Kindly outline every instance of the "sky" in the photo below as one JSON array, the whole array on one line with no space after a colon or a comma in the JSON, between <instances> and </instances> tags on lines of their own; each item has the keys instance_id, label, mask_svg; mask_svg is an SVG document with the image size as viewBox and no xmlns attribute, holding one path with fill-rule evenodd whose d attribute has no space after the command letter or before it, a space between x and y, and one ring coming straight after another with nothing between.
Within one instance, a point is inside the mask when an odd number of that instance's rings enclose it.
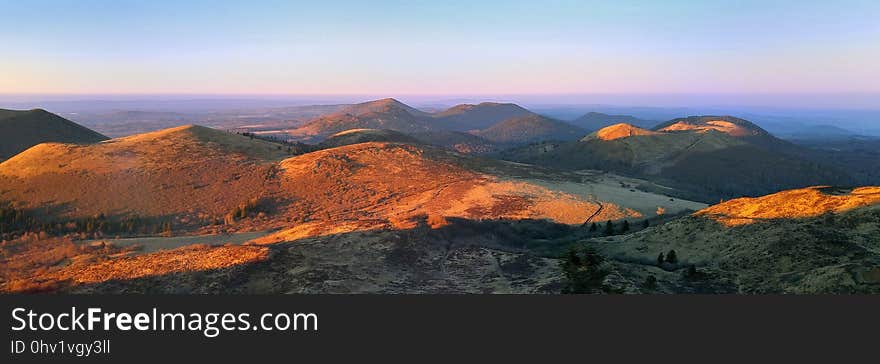
<instances>
[{"instance_id":1,"label":"sky","mask_svg":"<svg viewBox=\"0 0 880 364\"><path fill-rule=\"evenodd\" d=\"M880 0L726 1L547 1L190 1L0 0L0 94L285 94L298 95L345 94L403 95L558 94L880 94Z\"/></svg>"}]
</instances>

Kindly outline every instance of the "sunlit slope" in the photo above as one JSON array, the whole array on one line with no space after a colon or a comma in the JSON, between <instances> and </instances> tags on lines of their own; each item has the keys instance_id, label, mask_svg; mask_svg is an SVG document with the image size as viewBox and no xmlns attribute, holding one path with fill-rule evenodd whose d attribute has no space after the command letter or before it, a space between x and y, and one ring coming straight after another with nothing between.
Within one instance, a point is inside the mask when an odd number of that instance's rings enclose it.
<instances>
[{"instance_id":1,"label":"sunlit slope","mask_svg":"<svg viewBox=\"0 0 880 364\"><path fill-rule=\"evenodd\" d=\"M142 216L161 216L187 213L195 218L202 214L219 214L250 198L259 197L267 184L272 161L285 157L286 153L279 145L199 126L184 126L155 132L116 139L92 145L46 143L35 146L0 165L0 199L14 202L22 207L73 217L126 214L136 214Z\"/></svg>"},{"instance_id":2,"label":"sunlit slope","mask_svg":"<svg viewBox=\"0 0 880 364\"><path fill-rule=\"evenodd\" d=\"M288 197L292 202L287 213L296 221L303 222L268 241L288 240L318 234L380 228L409 228L426 217L431 225L442 226L447 218L482 219L545 219L567 224L580 224L600 209L599 203L590 197L557 191L533 183L508 179L480 172L468 166L480 161L440 149L406 144L384 143L361 143L306 154L284 160L280 165L282 184L281 195ZM606 201L598 216L603 220L639 217L641 213Z\"/></svg>"},{"instance_id":3,"label":"sunlit slope","mask_svg":"<svg viewBox=\"0 0 880 364\"><path fill-rule=\"evenodd\" d=\"M657 290L672 292L703 291L770 293L835 293L880 292L880 187L865 187L850 189L818 187L785 191L756 198L745 198L728 201L704 209L690 216L628 235L594 241L600 251L616 259L619 272L634 281L640 282L651 274L661 281ZM657 258L660 253L668 254L671 249L676 252L678 263L658 266ZM687 271L693 264L698 274L688 276Z\"/></svg>"},{"instance_id":4,"label":"sunlit slope","mask_svg":"<svg viewBox=\"0 0 880 364\"><path fill-rule=\"evenodd\" d=\"M880 203L880 187L861 187L853 189L844 189L829 187L813 187L786 191L754 198L740 198L724 202L699 211L695 215L708 217L727 226L734 226L753 223L757 221L779 219L793 219L814 217L829 213L842 213L860 207Z\"/></svg>"}]
</instances>

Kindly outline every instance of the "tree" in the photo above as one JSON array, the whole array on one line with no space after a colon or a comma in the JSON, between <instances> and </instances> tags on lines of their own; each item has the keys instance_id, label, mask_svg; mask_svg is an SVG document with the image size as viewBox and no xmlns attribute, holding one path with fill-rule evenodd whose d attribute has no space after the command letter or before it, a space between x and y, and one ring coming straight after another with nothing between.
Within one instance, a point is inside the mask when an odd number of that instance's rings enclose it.
<instances>
[{"instance_id":1,"label":"tree","mask_svg":"<svg viewBox=\"0 0 880 364\"><path fill-rule=\"evenodd\" d=\"M658 254L657 261L657 265L659 266L663 264L665 260L664 254L662 252Z\"/></svg>"},{"instance_id":2,"label":"tree","mask_svg":"<svg viewBox=\"0 0 880 364\"><path fill-rule=\"evenodd\" d=\"M643 220L643 229L647 229L650 225L650 223L648 219L644 219L646 220Z\"/></svg>"},{"instance_id":3,"label":"tree","mask_svg":"<svg viewBox=\"0 0 880 364\"><path fill-rule=\"evenodd\" d=\"M660 216L665 214L666 211L665 208L662 207L658 207L656 211L656 215Z\"/></svg>"},{"instance_id":4,"label":"tree","mask_svg":"<svg viewBox=\"0 0 880 364\"><path fill-rule=\"evenodd\" d=\"M678 260L675 250L670 250L666 255L666 262L673 264L675 264L679 261Z\"/></svg>"},{"instance_id":5,"label":"tree","mask_svg":"<svg viewBox=\"0 0 880 364\"><path fill-rule=\"evenodd\" d=\"M688 266L686 273L686 277L691 278L696 278L698 273L696 269L695 265L692 264Z\"/></svg>"},{"instance_id":6,"label":"tree","mask_svg":"<svg viewBox=\"0 0 880 364\"><path fill-rule=\"evenodd\" d=\"M572 246L562 259L561 266L563 272L566 278L566 285L563 289L563 293L589 293L602 286L602 282L607 272L602 266L605 260L596 250L590 247L586 247L580 248Z\"/></svg>"},{"instance_id":7,"label":"tree","mask_svg":"<svg viewBox=\"0 0 880 364\"><path fill-rule=\"evenodd\" d=\"M621 232L625 232L629 231L630 228L628 220L624 220L622 224L621 231Z\"/></svg>"},{"instance_id":8,"label":"tree","mask_svg":"<svg viewBox=\"0 0 880 364\"><path fill-rule=\"evenodd\" d=\"M590 232L594 232L597 231L597 224L594 222L590 224L589 230Z\"/></svg>"},{"instance_id":9,"label":"tree","mask_svg":"<svg viewBox=\"0 0 880 364\"><path fill-rule=\"evenodd\" d=\"M642 285L646 288L648 289L652 289L656 288L657 284L657 280L656 279L653 275L648 275L645 279Z\"/></svg>"},{"instance_id":10,"label":"tree","mask_svg":"<svg viewBox=\"0 0 880 364\"><path fill-rule=\"evenodd\" d=\"M613 224L611 220L608 220L606 223L605 228L605 232L604 230L605 235L613 235L614 229Z\"/></svg>"}]
</instances>

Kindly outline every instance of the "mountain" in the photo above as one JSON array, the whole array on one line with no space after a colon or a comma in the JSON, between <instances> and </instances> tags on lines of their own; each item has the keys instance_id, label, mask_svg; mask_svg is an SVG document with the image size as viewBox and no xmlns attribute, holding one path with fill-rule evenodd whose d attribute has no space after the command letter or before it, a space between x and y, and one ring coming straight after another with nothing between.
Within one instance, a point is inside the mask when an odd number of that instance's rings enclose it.
<instances>
[{"instance_id":1,"label":"mountain","mask_svg":"<svg viewBox=\"0 0 880 364\"><path fill-rule=\"evenodd\" d=\"M342 131L354 129L383 129L406 133L423 132L431 129L430 118L429 114L420 111L391 98L387 98L348 106L339 111L317 117L299 128L287 131L292 137L305 141L312 140L319 141L329 136Z\"/></svg>"},{"instance_id":2,"label":"mountain","mask_svg":"<svg viewBox=\"0 0 880 364\"><path fill-rule=\"evenodd\" d=\"M644 178L686 191L683 197L707 202L746 195L760 195L780 190L820 184L848 184L853 181L844 171L804 158L803 149L774 137L762 129L744 120L727 117L693 117L674 120L660 125L652 131L625 124L620 124L605 128L589 135L578 142L560 143L546 143L526 146L503 152L503 158L515 161L548 166L567 170L596 169L617 172Z\"/></svg>"},{"instance_id":3,"label":"mountain","mask_svg":"<svg viewBox=\"0 0 880 364\"><path fill-rule=\"evenodd\" d=\"M612 270L625 281L636 282L628 287L632 292L653 293L789 293L806 294L829 293L880 293L880 186L845 189L825 187L812 187L785 191L761 197L730 200L660 226L653 227L631 234L586 242L608 257L613 257ZM657 264L657 256L675 250L676 263Z\"/></svg>"},{"instance_id":4,"label":"mountain","mask_svg":"<svg viewBox=\"0 0 880 364\"><path fill-rule=\"evenodd\" d=\"M658 123L654 121L640 119L629 115L612 115L596 112L590 112L573 120L570 123L588 131L595 131L615 124L619 124L623 123L633 125L642 128L651 128Z\"/></svg>"},{"instance_id":5,"label":"mountain","mask_svg":"<svg viewBox=\"0 0 880 364\"><path fill-rule=\"evenodd\" d=\"M438 128L455 131L465 131L486 129L501 121L517 117L522 117L534 114L518 105L510 103L499 103L485 102L476 105L470 104L461 104L432 115Z\"/></svg>"},{"instance_id":6,"label":"mountain","mask_svg":"<svg viewBox=\"0 0 880 364\"><path fill-rule=\"evenodd\" d=\"M492 142L508 144L523 144L540 141L549 140L576 140L582 137L586 132L579 128L564 122L548 118L535 114L531 114L524 116L511 118L497 123L486 129L478 131L475 134Z\"/></svg>"},{"instance_id":7,"label":"mountain","mask_svg":"<svg viewBox=\"0 0 880 364\"><path fill-rule=\"evenodd\" d=\"M59 116L40 109L20 111L0 109L0 161L15 155L35 145L46 142L54 142L84 144L95 143L108 139L107 137Z\"/></svg>"}]
</instances>

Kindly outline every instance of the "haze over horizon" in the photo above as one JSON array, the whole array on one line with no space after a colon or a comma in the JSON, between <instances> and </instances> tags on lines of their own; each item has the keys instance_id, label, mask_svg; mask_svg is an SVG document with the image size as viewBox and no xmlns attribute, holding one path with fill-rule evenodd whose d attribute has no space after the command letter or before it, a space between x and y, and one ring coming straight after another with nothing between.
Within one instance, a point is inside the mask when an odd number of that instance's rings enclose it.
<instances>
[{"instance_id":1,"label":"haze over horizon","mask_svg":"<svg viewBox=\"0 0 880 364\"><path fill-rule=\"evenodd\" d=\"M576 102L660 105L762 105L767 106L864 107L876 105L880 67L875 60L880 58L880 5L869 1L815 2L761 1L692 3L683 1L606 3L585 1L445 3L383 1L366 4L356 2L292 3L267 1L246 4L224 1L187 3L112 1L38 1L28 2L2 1L8 15L0 25L0 34L7 56L0 61L0 96L65 94L84 95L180 94L201 95L371 95L394 97L437 95L497 95L532 95L532 102L562 95L593 95L593 99L576 98ZM566 103L566 99L557 97L554 103Z\"/></svg>"}]
</instances>

